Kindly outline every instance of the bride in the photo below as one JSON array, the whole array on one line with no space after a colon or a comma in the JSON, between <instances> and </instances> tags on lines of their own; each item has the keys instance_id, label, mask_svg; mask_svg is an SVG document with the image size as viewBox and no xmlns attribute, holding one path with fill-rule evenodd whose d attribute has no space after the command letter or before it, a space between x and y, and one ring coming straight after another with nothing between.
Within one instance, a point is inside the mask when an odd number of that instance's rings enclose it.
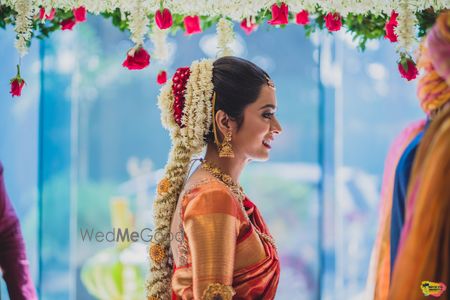
<instances>
[{"instance_id":1,"label":"bride","mask_svg":"<svg viewBox=\"0 0 450 300\"><path fill-rule=\"evenodd\" d=\"M282 130L275 114L277 107L274 84L266 72L251 62L240 58L228 56L214 60L195 61L190 67L179 68L171 80L162 89L159 98L163 124L171 132L172 148L165 170L165 176L158 185L158 194L154 204L155 231L165 238L153 241L150 246L151 272L147 287L148 299L274 299L279 280L280 268L275 243L257 207L249 200L239 182L240 175L247 163L253 160L268 160L272 141ZM199 167L187 178L192 157L203 151L206 145L206 152Z\"/></svg>"}]
</instances>

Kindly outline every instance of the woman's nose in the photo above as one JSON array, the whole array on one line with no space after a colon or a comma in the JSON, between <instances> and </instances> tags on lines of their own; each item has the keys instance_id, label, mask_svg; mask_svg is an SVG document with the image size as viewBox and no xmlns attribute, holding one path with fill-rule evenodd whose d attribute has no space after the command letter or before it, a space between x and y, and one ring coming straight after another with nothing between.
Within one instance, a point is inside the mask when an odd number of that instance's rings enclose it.
<instances>
[{"instance_id":1,"label":"woman's nose","mask_svg":"<svg viewBox=\"0 0 450 300\"><path fill-rule=\"evenodd\" d=\"M272 132L277 133L275 134L280 134L282 132L282 128L279 122L276 118L273 119L274 121L272 125Z\"/></svg>"}]
</instances>

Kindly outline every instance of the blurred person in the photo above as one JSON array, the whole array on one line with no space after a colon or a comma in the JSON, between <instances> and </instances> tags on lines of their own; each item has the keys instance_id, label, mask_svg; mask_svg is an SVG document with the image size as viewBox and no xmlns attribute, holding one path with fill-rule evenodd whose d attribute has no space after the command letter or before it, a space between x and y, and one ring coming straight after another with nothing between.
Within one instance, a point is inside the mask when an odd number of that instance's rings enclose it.
<instances>
[{"instance_id":1,"label":"blurred person","mask_svg":"<svg viewBox=\"0 0 450 300\"><path fill-rule=\"evenodd\" d=\"M34 286L29 273L29 264L26 255L25 246L20 227L19 220L9 199L5 187L3 175L3 167L0 161L0 268L8 290L9 296L11 300L33 300L37 298Z\"/></svg>"},{"instance_id":2,"label":"blurred person","mask_svg":"<svg viewBox=\"0 0 450 300\"><path fill-rule=\"evenodd\" d=\"M159 100L164 125L171 131L173 146L165 171L165 176L159 184L157 197L154 204L155 230L164 237L173 236L152 243L150 247L151 269L148 284L148 299L214 299L274 299L279 281L280 267L275 243L257 207L246 195L239 183L239 176L247 164L253 160L266 161L269 157L273 139L283 131L276 117L277 103L274 84L265 71L249 61L237 57L225 56L214 61L206 60L194 62L190 68L179 68L171 81L162 88ZM199 167L189 176L189 167L192 157L206 148L206 152Z\"/></svg>"},{"instance_id":3,"label":"blurred person","mask_svg":"<svg viewBox=\"0 0 450 300\"><path fill-rule=\"evenodd\" d=\"M418 67L423 70L423 74L419 79L417 94L421 107L427 115L427 119L415 123L410 126L398 137L390 151L386 163L382 191L382 208L379 229L372 257L368 280L368 285L373 284L375 299L387 299L390 286L390 280L397 256L400 238L405 221L406 197L411 175L412 166L415 160L416 152L427 129L440 112L450 105L450 85L449 81L450 65L450 41L448 31L448 12L442 12L436 23L421 44L418 59Z\"/></svg>"}]
</instances>

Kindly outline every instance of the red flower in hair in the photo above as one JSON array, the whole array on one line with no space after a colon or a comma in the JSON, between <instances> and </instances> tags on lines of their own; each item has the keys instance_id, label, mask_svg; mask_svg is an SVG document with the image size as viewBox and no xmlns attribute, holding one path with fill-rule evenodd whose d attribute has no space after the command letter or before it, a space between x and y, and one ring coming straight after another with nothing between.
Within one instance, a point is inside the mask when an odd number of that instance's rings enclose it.
<instances>
[{"instance_id":1,"label":"red flower in hair","mask_svg":"<svg viewBox=\"0 0 450 300\"><path fill-rule=\"evenodd\" d=\"M309 24L309 14L307 10L302 10L302 11L296 14L296 23L300 25L305 25Z\"/></svg>"},{"instance_id":2,"label":"red flower in hair","mask_svg":"<svg viewBox=\"0 0 450 300\"><path fill-rule=\"evenodd\" d=\"M62 30L72 30L76 23L75 19L73 18L68 18L70 19L66 19L62 21L61 21L60 25Z\"/></svg>"},{"instance_id":3,"label":"red flower in hair","mask_svg":"<svg viewBox=\"0 0 450 300\"><path fill-rule=\"evenodd\" d=\"M240 26L248 36L250 34L258 28L258 25L253 23L248 19L244 19L240 24Z\"/></svg>"},{"instance_id":4,"label":"red flower in hair","mask_svg":"<svg viewBox=\"0 0 450 300\"><path fill-rule=\"evenodd\" d=\"M394 11L392 11L391 15L388 21L385 26L385 38L389 39L392 42L397 42L398 38L396 34L395 33L395 27L397 27L398 23L397 19L398 13L397 13Z\"/></svg>"},{"instance_id":5,"label":"red flower in hair","mask_svg":"<svg viewBox=\"0 0 450 300\"><path fill-rule=\"evenodd\" d=\"M166 29L171 27L173 23L173 21L171 13L169 9L165 8L161 11L162 10L157 10L155 14L155 21L157 25L160 29Z\"/></svg>"},{"instance_id":6,"label":"red flower in hair","mask_svg":"<svg viewBox=\"0 0 450 300\"><path fill-rule=\"evenodd\" d=\"M194 34L202 32L202 30L200 26L200 18L197 16L186 16L184 19L184 25L187 36L188 35Z\"/></svg>"},{"instance_id":7,"label":"red flower in hair","mask_svg":"<svg viewBox=\"0 0 450 300\"><path fill-rule=\"evenodd\" d=\"M150 56L148 52L143 48L142 47L138 47L137 49L134 48L127 52L127 57L123 63L122 66L127 68L130 70L138 70L142 69L146 67L150 64Z\"/></svg>"},{"instance_id":8,"label":"red flower in hair","mask_svg":"<svg viewBox=\"0 0 450 300\"><path fill-rule=\"evenodd\" d=\"M177 69L172 79L172 90L174 98L173 112L175 121L180 127L184 127L182 123L182 118L185 100L184 93L186 88L186 84L188 80L190 75L190 71L189 67L182 67Z\"/></svg>"},{"instance_id":9,"label":"red flower in hair","mask_svg":"<svg viewBox=\"0 0 450 300\"><path fill-rule=\"evenodd\" d=\"M167 79L167 75L166 71L160 71L157 76L157 83L161 85L165 83L166 83Z\"/></svg>"},{"instance_id":10,"label":"red flower in hair","mask_svg":"<svg viewBox=\"0 0 450 300\"><path fill-rule=\"evenodd\" d=\"M86 8L83 6L79 6L81 7L75 8L74 7L73 12L76 22L82 22L86 21Z\"/></svg>"},{"instance_id":11,"label":"red flower in hair","mask_svg":"<svg viewBox=\"0 0 450 300\"><path fill-rule=\"evenodd\" d=\"M324 17L326 26L330 32L337 31L339 31L342 26L342 19L339 13L332 13L330 12Z\"/></svg>"},{"instance_id":12,"label":"red flower in hair","mask_svg":"<svg viewBox=\"0 0 450 300\"><path fill-rule=\"evenodd\" d=\"M408 80L408 81L412 80L416 78L418 74L418 71L415 62L410 58L403 55L400 60L398 64L398 69L402 77Z\"/></svg>"},{"instance_id":13,"label":"red flower in hair","mask_svg":"<svg viewBox=\"0 0 450 300\"><path fill-rule=\"evenodd\" d=\"M279 25L288 24L289 20L288 19L288 7L284 2L279 6L279 8L277 4L273 4L271 8L272 10L272 19L268 21L269 24L274 25Z\"/></svg>"}]
</instances>

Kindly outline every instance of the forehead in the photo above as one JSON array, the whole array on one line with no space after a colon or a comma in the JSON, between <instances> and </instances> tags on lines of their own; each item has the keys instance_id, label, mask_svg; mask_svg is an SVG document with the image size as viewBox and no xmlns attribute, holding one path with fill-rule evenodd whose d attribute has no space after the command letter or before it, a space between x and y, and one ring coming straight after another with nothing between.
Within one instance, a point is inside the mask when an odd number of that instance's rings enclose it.
<instances>
[{"instance_id":1,"label":"forehead","mask_svg":"<svg viewBox=\"0 0 450 300\"><path fill-rule=\"evenodd\" d=\"M258 109L263 106L269 104L270 104L276 107L277 106L277 102L276 95L274 89L266 85L264 85L261 89L259 96L256 101L249 105L256 109Z\"/></svg>"}]
</instances>

